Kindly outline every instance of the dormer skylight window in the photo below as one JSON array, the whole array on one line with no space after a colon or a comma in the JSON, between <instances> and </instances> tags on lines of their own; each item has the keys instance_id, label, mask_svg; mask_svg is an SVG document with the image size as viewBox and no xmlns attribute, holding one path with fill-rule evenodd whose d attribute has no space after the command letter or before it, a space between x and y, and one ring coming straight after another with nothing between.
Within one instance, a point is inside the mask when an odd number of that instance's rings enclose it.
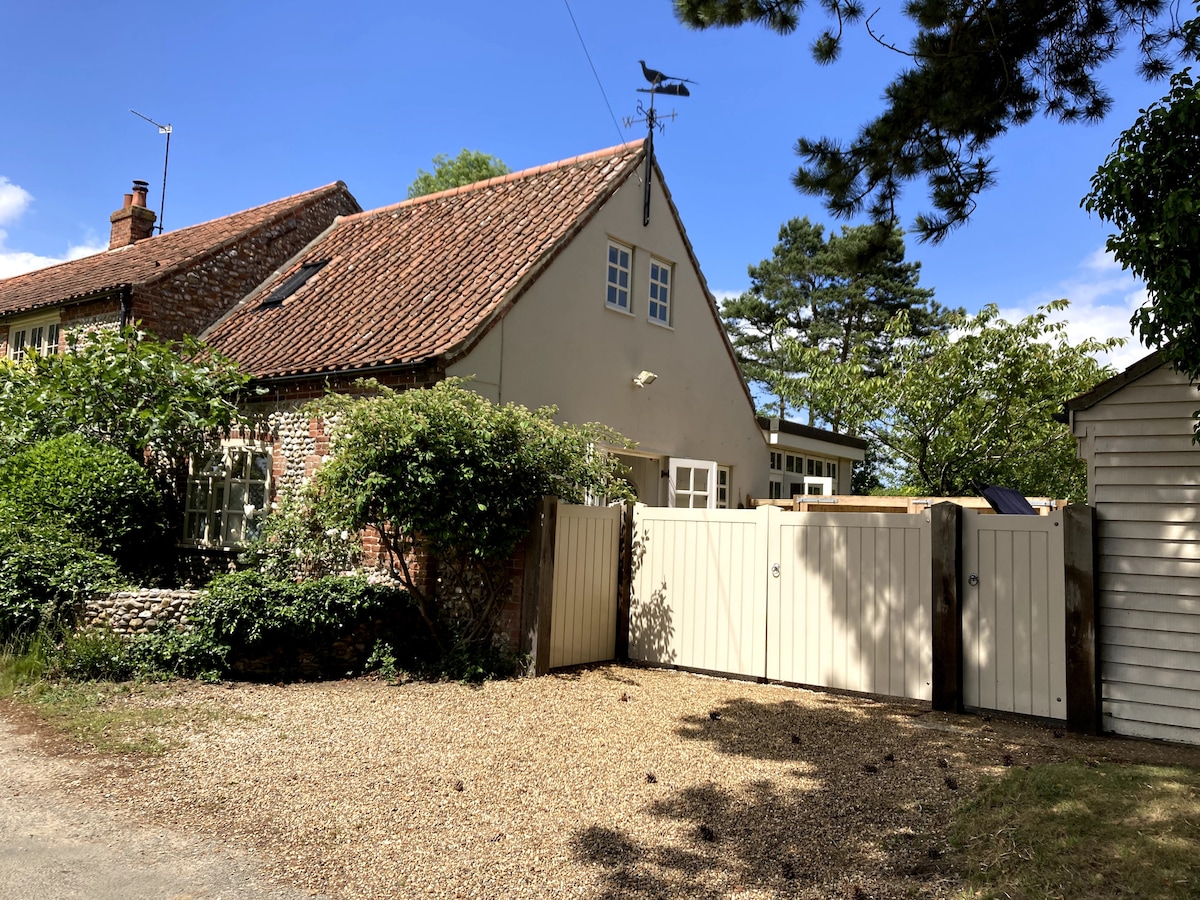
<instances>
[{"instance_id":1,"label":"dormer skylight window","mask_svg":"<svg viewBox=\"0 0 1200 900\"><path fill-rule=\"evenodd\" d=\"M295 293L314 275L330 262L329 258L304 264L261 302L260 308L280 306L284 300Z\"/></svg>"}]
</instances>

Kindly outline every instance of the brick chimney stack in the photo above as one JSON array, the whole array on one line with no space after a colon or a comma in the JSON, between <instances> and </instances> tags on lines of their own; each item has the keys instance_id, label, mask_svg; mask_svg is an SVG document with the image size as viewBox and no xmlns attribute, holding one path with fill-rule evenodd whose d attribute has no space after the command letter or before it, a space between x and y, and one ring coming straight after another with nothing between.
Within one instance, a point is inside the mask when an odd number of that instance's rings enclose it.
<instances>
[{"instance_id":1,"label":"brick chimney stack","mask_svg":"<svg viewBox=\"0 0 1200 900\"><path fill-rule=\"evenodd\" d=\"M110 215L111 229L109 250L132 244L152 235L156 216L154 212L146 207L148 183L144 181L134 180L131 193L124 194L123 208Z\"/></svg>"}]
</instances>

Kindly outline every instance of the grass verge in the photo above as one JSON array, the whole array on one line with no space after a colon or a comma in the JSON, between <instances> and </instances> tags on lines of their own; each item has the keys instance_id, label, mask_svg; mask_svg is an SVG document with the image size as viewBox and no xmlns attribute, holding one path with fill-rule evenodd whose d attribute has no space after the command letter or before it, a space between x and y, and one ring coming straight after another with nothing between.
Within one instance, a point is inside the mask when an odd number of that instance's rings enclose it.
<instances>
[{"instance_id":1,"label":"grass verge","mask_svg":"<svg viewBox=\"0 0 1200 900\"><path fill-rule=\"evenodd\" d=\"M217 706L187 700L179 682L76 680L55 675L56 661L62 650L52 640L40 634L19 645L0 646L0 698L16 701L35 711L43 721L74 742L104 754L160 754L178 744L185 731L210 727L227 716Z\"/></svg>"},{"instance_id":2,"label":"grass verge","mask_svg":"<svg viewBox=\"0 0 1200 900\"><path fill-rule=\"evenodd\" d=\"M1001 778L984 782L977 797L961 811L951 833L969 889L963 896L993 898L1077 898L1118 897L1193 898L1200 895L1200 771L1186 767L1063 763L1012 769Z\"/></svg>"}]
</instances>

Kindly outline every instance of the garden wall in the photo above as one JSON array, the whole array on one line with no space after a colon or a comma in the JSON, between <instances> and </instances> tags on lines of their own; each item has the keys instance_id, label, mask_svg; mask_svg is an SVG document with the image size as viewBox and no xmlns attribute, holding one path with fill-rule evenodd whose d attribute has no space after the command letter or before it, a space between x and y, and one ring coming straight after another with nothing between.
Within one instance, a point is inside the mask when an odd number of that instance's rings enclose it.
<instances>
[{"instance_id":1,"label":"garden wall","mask_svg":"<svg viewBox=\"0 0 1200 900\"><path fill-rule=\"evenodd\" d=\"M80 623L83 628L108 628L117 634L128 635L144 634L170 627L186 628L188 624L188 611L200 592L193 590L141 589L121 592L90 599L85 603Z\"/></svg>"}]
</instances>

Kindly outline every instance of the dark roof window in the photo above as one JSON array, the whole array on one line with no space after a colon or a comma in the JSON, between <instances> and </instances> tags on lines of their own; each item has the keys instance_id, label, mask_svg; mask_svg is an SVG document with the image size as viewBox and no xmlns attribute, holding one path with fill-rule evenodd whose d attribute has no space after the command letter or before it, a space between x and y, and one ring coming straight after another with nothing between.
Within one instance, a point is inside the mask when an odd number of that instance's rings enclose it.
<instances>
[{"instance_id":1,"label":"dark roof window","mask_svg":"<svg viewBox=\"0 0 1200 900\"><path fill-rule=\"evenodd\" d=\"M314 275L330 262L329 258L304 264L261 302L260 307L273 307L281 305L285 299L291 296L297 291Z\"/></svg>"}]
</instances>

